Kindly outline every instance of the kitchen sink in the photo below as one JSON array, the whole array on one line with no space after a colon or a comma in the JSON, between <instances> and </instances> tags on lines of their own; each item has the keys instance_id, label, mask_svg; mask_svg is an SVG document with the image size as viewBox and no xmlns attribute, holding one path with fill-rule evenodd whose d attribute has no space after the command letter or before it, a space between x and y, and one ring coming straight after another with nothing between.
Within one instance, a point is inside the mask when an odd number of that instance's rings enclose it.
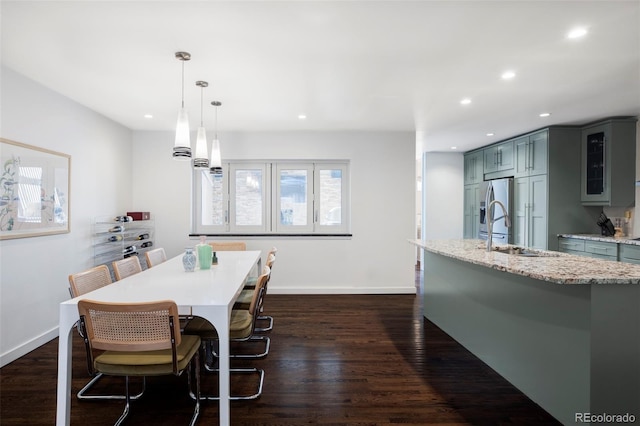
<instances>
[{"instance_id":1,"label":"kitchen sink","mask_svg":"<svg viewBox=\"0 0 640 426\"><path fill-rule=\"evenodd\" d=\"M534 250L526 248L514 246L494 246L493 251L500 253L518 256L527 257L556 257L560 255L554 252Z\"/></svg>"}]
</instances>

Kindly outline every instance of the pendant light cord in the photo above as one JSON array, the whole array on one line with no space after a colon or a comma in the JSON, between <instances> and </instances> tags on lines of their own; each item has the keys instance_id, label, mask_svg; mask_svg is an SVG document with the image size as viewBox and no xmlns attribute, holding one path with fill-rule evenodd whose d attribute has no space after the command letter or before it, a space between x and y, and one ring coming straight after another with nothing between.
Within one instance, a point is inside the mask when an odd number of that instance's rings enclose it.
<instances>
[{"instance_id":1,"label":"pendant light cord","mask_svg":"<svg viewBox=\"0 0 640 426\"><path fill-rule=\"evenodd\" d=\"M203 124L203 92L204 86L201 86L201 120L200 127L204 127Z\"/></svg>"},{"instance_id":2,"label":"pendant light cord","mask_svg":"<svg viewBox=\"0 0 640 426\"><path fill-rule=\"evenodd\" d=\"M181 105L183 109L184 107L184 60L182 60L182 86L181 101Z\"/></svg>"}]
</instances>

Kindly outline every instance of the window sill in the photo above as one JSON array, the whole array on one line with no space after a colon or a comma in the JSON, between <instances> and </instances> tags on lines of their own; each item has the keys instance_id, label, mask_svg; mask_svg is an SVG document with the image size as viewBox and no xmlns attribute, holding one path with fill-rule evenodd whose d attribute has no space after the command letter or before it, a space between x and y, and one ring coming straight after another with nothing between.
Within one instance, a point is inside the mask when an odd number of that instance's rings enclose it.
<instances>
[{"instance_id":1,"label":"window sill","mask_svg":"<svg viewBox=\"0 0 640 426\"><path fill-rule=\"evenodd\" d=\"M246 234L238 233L234 234L230 233L216 233L212 234L189 234L189 238L195 238L203 236L208 237L232 237L236 238L241 237L252 237L250 238L258 237L262 238L301 237L307 237L316 238L320 237L325 238L352 238L354 234L330 234L308 233L302 233L298 234L294 233L262 233Z\"/></svg>"}]
</instances>

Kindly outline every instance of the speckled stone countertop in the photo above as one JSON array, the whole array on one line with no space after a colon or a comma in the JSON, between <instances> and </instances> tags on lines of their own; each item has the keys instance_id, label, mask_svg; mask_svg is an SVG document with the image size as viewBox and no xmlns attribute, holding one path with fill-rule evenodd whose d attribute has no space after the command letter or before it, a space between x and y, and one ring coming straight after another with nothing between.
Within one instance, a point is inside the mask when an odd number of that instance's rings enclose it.
<instances>
[{"instance_id":1,"label":"speckled stone countertop","mask_svg":"<svg viewBox=\"0 0 640 426\"><path fill-rule=\"evenodd\" d=\"M428 241L410 240L411 243L423 248L428 251L463 261L510 273L526 276L535 279L560 284L640 284L640 265L603 260L551 251L534 250L540 255L536 257L530 257L501 253L496 251L486 252L486 241L474 239L464 239L462 240L432 240Z\"/></svg>"},{"instance_id":2,"label":"speckled stone countertop","mask_svg":"<svg viewBox=\"0 0 640 426\"><path fill-rule=\"evenodd\" d=\"M621 244L640 245L640 240L635 240L631 237L608 237L596 234L559 234L558 237L573 238L593 241L608 242L617 243Z\"/></svg>"}]
</instances>

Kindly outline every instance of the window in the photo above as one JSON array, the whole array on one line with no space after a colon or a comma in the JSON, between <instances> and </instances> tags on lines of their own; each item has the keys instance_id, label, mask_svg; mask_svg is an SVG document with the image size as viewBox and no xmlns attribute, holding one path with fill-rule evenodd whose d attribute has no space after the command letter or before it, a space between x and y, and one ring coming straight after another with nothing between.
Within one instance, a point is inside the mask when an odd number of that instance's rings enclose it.
<instances>
[{"instance_id":1,"label":"window","mask_svg":"<svg viewBox=\"0 0 640 426\"><path fill-rule=\"evenodd\" d=\"M192 229L193 234L250 234L345 235L350 229L348 220L349 202L348 162L297 162L292 161L262 162L233 161L223 164L223 175L211 175L208 170L194 170L193 224Z\"/></svg>"}]
</instances>

